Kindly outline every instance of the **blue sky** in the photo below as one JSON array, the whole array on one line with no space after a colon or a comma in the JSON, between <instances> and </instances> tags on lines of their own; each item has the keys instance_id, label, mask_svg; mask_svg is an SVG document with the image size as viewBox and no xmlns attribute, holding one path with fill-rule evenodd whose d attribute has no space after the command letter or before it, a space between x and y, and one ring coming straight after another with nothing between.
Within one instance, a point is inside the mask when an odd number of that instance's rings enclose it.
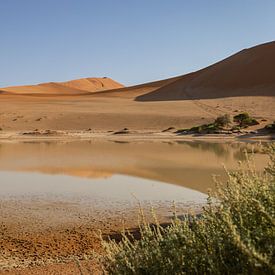
<instances>
[{"instance_id":1,"label":"blue sky","mask_svg":"<svg viewBox=\"0 0 275 275\"><path fill-rule=\"evenodd\" d=\"M0 0L0 87L12 85L25 84L53 81L63 81L76 78L99 76L107 76L127 85L165 78L186 73L202 68L242 49L266 42L275 40L275 0L269 0L134 0Z\"/></svg>"}]
</instances>

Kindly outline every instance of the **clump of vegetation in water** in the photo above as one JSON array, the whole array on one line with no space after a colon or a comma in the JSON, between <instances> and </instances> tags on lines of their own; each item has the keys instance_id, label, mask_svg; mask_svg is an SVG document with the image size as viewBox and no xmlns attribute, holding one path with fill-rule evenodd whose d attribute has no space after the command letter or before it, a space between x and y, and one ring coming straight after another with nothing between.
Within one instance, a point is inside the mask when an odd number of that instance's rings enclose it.
<instances>
[{"instance_id":1,"label":"clump of vegetation in water","mask_svg":"<svg viewBox=\"0 0 275 275\"><path fill-rule=\"evenodd\" d=\"M249 161L246 167L236 172L229 172L227 185L219 185L217 193L209 195L208 203L200 217L187 215L183 221L175 217L170 226L164 228L157 224L153 227L145 222L140 226L141 236L140 241L124 233L122 242L108 241L102 241L106 253L103 260L106 271L111 274L246 274L274 274L275 270L275 219L275 147L274 144L271 148L271 163L264 173L256 172Z\"/></svg>"},{"instance_id":2,"label":"clump of vegetation in water","mask_svg":"<svg viewBox=\"0 0 275 275\"><path fill-rule=\"evenodd\" d=\"M245 112L246 113L241 113L233 117L234 122L237 122L241 128L247 128L245 127L256 125L260 123L256 120L257 119L252 118L249 114Z\"/></svg>"}]
</instances>

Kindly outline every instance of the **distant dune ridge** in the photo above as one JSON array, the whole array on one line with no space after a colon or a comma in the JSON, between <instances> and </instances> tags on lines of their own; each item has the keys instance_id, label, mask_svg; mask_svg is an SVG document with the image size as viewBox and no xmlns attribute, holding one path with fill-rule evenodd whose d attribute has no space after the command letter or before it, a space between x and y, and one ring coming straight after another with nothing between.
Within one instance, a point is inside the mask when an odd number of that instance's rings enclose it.
<instances>
[{"instance_id":1,"label":"distant dune ridge","mask_svg":"<svg viewBox=\"0 0 275 275\"><path fill-rule=\"evenodd\" d=\"M79 79L63 82L54 82L44 83L36 85L16 86L4 88L1 88L2 93L23 94L37 94L60 95L71 95L84 94L111 89L120 88L125 86L107 77L102 78L85 78Z\"/></svg>"},{"instance_id":2,"label":"distant dune ridge","mask_svg":"<svg viewBox=\"0 0 275 275\"><path fill-rule=\"evenodd\" d=\"M185 75L163 80L137 85L130 87L125 87L121 84L107 77L99 78L85 78L62 82L53 82L34 85L8 87L0 89L0 94L35 94L58 95L80 95L93 93L104 92L104 95L128 97L135 97L135 101L161 101L199 99L205 99L229 97L244 96L275 96L275 41L274 41L243 50L221 61L203 69Z\"/></svg>"}]
</instances>

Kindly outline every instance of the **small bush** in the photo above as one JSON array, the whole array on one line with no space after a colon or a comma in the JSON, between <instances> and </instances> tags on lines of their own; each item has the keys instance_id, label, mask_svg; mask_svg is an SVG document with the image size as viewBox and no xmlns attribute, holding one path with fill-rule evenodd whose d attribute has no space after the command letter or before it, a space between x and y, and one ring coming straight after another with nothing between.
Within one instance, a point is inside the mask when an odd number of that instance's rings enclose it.
<instances>
[{"instance_id":1,"label":"small bush","mask_svg":"<svg viewBox=\"0 0 275 275\"><path fill-rule=\"evenodd\" d=\"M198 126L193 127L187 130L188 132L195 133L212 133L220 129L215 123L211 123L209 124L205 124Z\"/></svg>"},{"instance_id":2,"label":"small bush","mask_svg":"<svg viewBox=\"0 0 275 275\"><path fill-rule=\"evenodd\" d=\"M248 113L241 113L233 117L234 122L235 122L239 123L240 127L246 128L245 127L256 125L260 123L255 119L251 117L250 116Z\"/></svg>"},{"instance_id":3,"label":"small bush","mask_svg":"<svg viewBox=\"0 0 275 275\"><path fill-rule=\"evenodd\" d=\"M103 260L107 272L111 274L242 274L275 274L275 251L274 247L275 239L275 179L275 146L272 147L271 163L264 173L256 173L248 161L248 169L242 169L228 174L229 180L225 186L221 185L214 197L210 195L208 199L208 204L204 209L201 217L187 215L185 220L175 219L169 227L163 228L159 225L152 227L145 222L140 227L141 239L137 240L124 234L123 240L119 243L112 241L103 243L106 253Z\"/></svg>"},{"instance_id":4,"label":"small bush","mask_svg":"<svg viewBox=\"0 0 275 275\"><path fill-rule=\"evenodd\" d=\"M189 129L190 132L200 133L202 131L203 127L203 125L201 126L196 126Z\"/></svg>"},{"instance_id":5,"label":"small bush","mask_svg":"<svg viewBox=\"0 0 275 275\"><path fill-rule=\"evenodd\" d=\"M225 115L220 116L216 118L215 123L216 125L220 127L224 127L230 125L231 121L230 115L229 114L225 114Z\"/></svg>"},{"instance_id":6,"label":"small bush","mask_svg":"<svg viewBox=\"0 0 275 275\"><path fill-rule=\"evenodd\" d=\"M245 113L241 113L233 117L233 120L236 122L240 122L246 119L249 119L250 117L248 113L246 111Z\"/></svg>"},{"instance_id":7,"label":"small bush","mask_svg":"<svg viewBox=\"0 0 275 275\"><path fill-rule=\"evenodd\" d=\"M189 132L191 130L186 128L185 128L183 129L179 129L174 132L174 133L179 134L185 134Z\"/></svg>"},{"instance_id":8,"label":"small bush","mask_svg":"<svg viewBox=\"0 0 275 275\"><path fill-rule=\"evenodd\" d=\"M271 123L273 124L269 124L265 126L265 129L273 133L274 131L275 133L275 122Z\"/></svg>"}]
</instances>

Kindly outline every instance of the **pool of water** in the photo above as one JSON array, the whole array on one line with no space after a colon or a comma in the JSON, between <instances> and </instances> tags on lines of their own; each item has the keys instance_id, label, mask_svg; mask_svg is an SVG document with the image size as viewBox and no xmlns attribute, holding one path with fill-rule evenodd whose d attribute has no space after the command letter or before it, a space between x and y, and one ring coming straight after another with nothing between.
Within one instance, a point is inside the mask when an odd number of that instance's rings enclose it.
<instances>
[{"instance_id":1,"label":"pool of water","mask_svg":"<svg viewBox=\"0 0 275 275\"><path fill-rule=\"evenodd\" d=\"M226 181L225 165L229 171L240 168L240 162L245 160L245 150L251 151L255 148L254 160L258 170L262 170L268 161L268 156L258 152L258 145L251 143L229 142L169 141L142 141L134 142L98 140L84 141L10 142L0 142L0 234L3 238L1 244L6 252L0 252L0 257L11 251L17 255L24 251L30 253L22 245L22 239L36 247L37 242L41 243L41 235L54 251L56 245L63 247L74 240L76 245L83 242L96 232L100 230L106 234L118 232L124 228L136 228L140 220L139 209L143 209L144 217L150 222L154 222L156 215L160 223L170 222L175 213L180 217L190 211L195 214L201 212L202 207L206 202L208 188L216 189L212 179L214 174L221 181ZM155 215L152 216L151 207L154 208ZM75 239L78 233L80 238Z\"/></svg>"},{"instance_id":2,"label":"pool of water","mask_svg":"<svg viewBox=\"0 0 275 275\"><path fill-rule=\"evenodd\" d=\"M41 173L19 172L0 172L1 183L0 198L5 199L24 199L37 198L54 200L64 200L72 202L76 201L85 203L97 201L99 203L108 205L110 201L123 203L139 201L156 202L174 201L196 203L204 203L206 195L200 192L180 186L142 178L115 174L105 178L84 178L72 176L60 175L49 175Z\"/></svg>"},{"instance_id":3,"label":"pool of water","mask_svg":"<svg viewBox=\"0 0 275 275\"><path fill-rule=\"evenodd\" d=\"M24 142L6 142L0 144L0 197L5 198L9 197L26 198L34 197L61 198L82 201L100 201L106 204L111 201L122 201L126 203L134 200L143 201L155 201L170 202L175 201L199 203L205 200L207 191L214 188L213 175L222 181L226 181L225 167L230 170L238 169L240 161L245 160L245 150L253 150L257 151L258 145L253 143L235 142L226 142L178 141L169 142L161 141L143 141L135 142L95 140L91 141L70 141ZM255 153L254 158L257 169L263 169L268 159L265 154Z\"/></svg>"}]
</instances>

